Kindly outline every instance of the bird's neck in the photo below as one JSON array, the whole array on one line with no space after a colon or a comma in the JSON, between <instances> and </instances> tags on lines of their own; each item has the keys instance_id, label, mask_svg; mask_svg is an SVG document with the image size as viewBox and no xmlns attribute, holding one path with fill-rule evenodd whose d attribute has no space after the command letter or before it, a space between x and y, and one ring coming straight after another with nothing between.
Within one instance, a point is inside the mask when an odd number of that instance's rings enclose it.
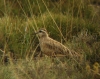
<instances>
[{"instance_id":1,"label":"bird's neck","mask_svg":"<svg viewBox=\"0 0 100 79\"><path fill-rule=\"evenodd\" d=\"M43 36L38 39L43 40L47 38L47 36Z\"/></svg>"},{"instance_id":2,"label":"bird's neck","mask_svg":"<svg viewBox=\"0 0 100 79\"><path fill-rule=\"evenodd\" d=\"M45 37L40 37L39 40L41 42L46 40L47 38L48 40L48 36L43 36Z\"/></svg>"},{"instance_id":3,"label":"bird's neck","mask_svg":"<svg viewBox=\"0 0 100 79\"><path fill-rule=\"evenodd\" d=\"M43 39L48 37L48 35L46 34L42 35L38 38Z\"/></svg>"}]
</instances>

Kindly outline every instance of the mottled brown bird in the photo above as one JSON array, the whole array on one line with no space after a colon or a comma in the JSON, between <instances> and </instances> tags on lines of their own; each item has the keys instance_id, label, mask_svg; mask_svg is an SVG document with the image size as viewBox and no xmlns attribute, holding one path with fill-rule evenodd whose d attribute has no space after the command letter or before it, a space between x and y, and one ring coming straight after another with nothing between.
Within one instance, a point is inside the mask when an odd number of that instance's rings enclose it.
<instances>
[{"instance_id":1,"label":"mottled brown bird","mask_svg":"<svg viewBox=\"0 0 100 79\"><path fill-rule=\"evenodd\" d=\"M61 43L49 37L49 36L46 30L45 29L41 29L35 34L37 34L39 38L39 42L41 50L45 55L53 57L66 56L72 56L72 54L70 50Z\"/></svg>"}]
</instances>

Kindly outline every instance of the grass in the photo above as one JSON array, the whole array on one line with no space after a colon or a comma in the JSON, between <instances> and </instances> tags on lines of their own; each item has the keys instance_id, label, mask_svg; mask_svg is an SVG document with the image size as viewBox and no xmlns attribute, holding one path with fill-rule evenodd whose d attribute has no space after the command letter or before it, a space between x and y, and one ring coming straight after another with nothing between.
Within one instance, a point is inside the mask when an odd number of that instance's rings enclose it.
<instances>
[{"instance_id":1,"label":"grass","mask_svg":"<svg viewBox=\"0 0 100 79\"><path fill-rule=\"evenodd\" d=\"M39 78L48 79L46 78L50 79L53 78L51 79L56 79L56 78L60 79L64 78L63 79L69 78L70 79L81 79L79 78L84 79L84 78L88 79L88 77L92 78L92 76L91 72L87 74L86 73L87 70L85 69L83 73L83 71L79 71L77 67L74 67L77 65L72 61L73 62L66 61L66 63L64 64L59 63L54 65L53 63L52 65L52 61L47 57L44 58L40 59L39 59L35 61L31 60L33 61L28 61L24 59L25 60L21 60L16 63L12 63L12 61L9 65L3 66L5 65L1 65L1 73L0 71L1 75L1 79L22 79L20 78L29 79L41 79ZM73 65L70 63L74 63ZM84 76L83 74L84 72ZM89 69L88 70L89 72Z\"/></svg>"},{"instance_id":2,"label":"grass","mask_svg":"<svg viewBox=\"0 0 100 79\"><path fill-rule=\"evenodd\" d=\"M99 79L100 77L100 25L100 6L96 5L92 5L92 0L63 0L34 0L12 0L14 1L10 0L9 1L5 0L1 0L0 5L0 79L41 79L39 78L48 79ZM46 28L50 36L51 37L56 40L62 43L69 48L71 49L69 50L74 50L80 54L81 54L80 58L74 60L69 58L70 59L63 58L64 62L63 62L58 58L54 58L54 64L50 58L46 56L41 57L37 54L40 54L40 49L38 45L38 38L33 34L40 28Z\"/></svg>"}]
</instances>

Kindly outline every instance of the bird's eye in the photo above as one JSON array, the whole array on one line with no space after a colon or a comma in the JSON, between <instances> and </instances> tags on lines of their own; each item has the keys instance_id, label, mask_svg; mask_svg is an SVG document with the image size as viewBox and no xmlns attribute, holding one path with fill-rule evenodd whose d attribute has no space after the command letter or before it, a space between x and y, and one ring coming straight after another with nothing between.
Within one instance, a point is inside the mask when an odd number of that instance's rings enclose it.
<instances>
[{"instance_id":1,"label":"bird's eye","mask_svg":"<svg viewBox=\"0 0 100 79\"><path fill-rule=\"evenodd\" d=\"M38 31L41 32L42 32L42 30Z\"/></svg>"}]
</instances>

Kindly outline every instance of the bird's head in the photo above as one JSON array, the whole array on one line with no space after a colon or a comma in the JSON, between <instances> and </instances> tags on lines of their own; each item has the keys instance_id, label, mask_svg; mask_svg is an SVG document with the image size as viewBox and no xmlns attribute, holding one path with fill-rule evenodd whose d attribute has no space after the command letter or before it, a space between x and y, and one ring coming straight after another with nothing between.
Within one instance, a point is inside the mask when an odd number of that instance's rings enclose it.
<instances>
[{"instance_id":1,"label":"bird's head","mask_svg":"<svg viewBox=\"0 0 100 79\"><path fill-rule=\"evenodd\" d=\"M47 33L46 29L43 28L36 32L36 33L39 37L40 38L44 37L48 37L48 33Z\"/></svg>"}]
</instances>

